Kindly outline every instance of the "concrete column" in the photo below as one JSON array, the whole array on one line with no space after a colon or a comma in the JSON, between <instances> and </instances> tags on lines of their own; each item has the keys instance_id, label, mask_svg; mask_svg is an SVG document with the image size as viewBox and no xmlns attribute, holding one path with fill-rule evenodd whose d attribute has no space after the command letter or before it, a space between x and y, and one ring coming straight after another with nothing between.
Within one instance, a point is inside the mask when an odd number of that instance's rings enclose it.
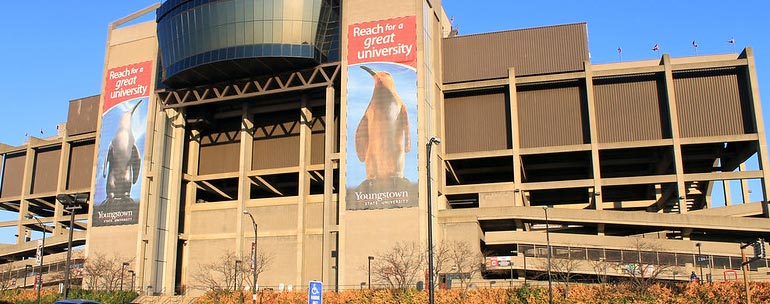
<instances>
[{"instance_id":1,"label":"concrete column","mask_svg":"<svg viewBox=\"0 0 770 304\"><path fill-rule=\"evenodd\" d=\"M37 225L39 224L34 220L29 220L25 218L29 209L29 203L26 199L29 195L31 187L35 156L36 156L36 151L32 147L33 137L29 137L26 149L24 171L22 179L22 187L20 196L19 219L17 226L17 244L25 243L25 236L26 228L22 223L26 221L33 221ZM45 223L45 219L40 221Z\"/></svg>"},{"instance_id":2,"label":"concrete column","mask_svg":"<svg viewBox=\"0 0 770 304\"><path fill-rule=\"evenodd\" d=\"M251 167L253 148L254 121L249 111L248 103L244 103L242 107L240 138L240 160L239 171L238 196L237 215L235 219L238 230L236 233L236 238L235 251L242 261L248 261L251 250L250 242L245 239L246 232L253 231L251 220L246 220L243 211L246 207L247 203L250 199L251 184L248 175Z\"/></svg>"},{"instance_id":3,"label":"concrete column","mask_svg":"<svg viewBox=\"0 0 770 304\"><path fill-rule=\"evenodd\" d=\"M331 269L331 251L337 249L334 247L336 238L331 231L338 231L338 211L337 196L334 195L334 187L333 183L334 171L334 164L335 120L335 90L333 86L326 87L325 116L324 145L324 203L323 229L322 270L322 279L332 289L335 281Z\"/></svg>"},{"instance_id":4,"label":"concrete column","mask_svg":"<svg viewBox=\"0 0 770 304\"><path fill-rule=\"evenodd\" d=\"M515 67L509 67L508 72L509 93L511 125L511 133L513 165L514 187L514 206L524 206L523 191L521 191L522 179L522 165L520 153L520 140L519 131L517 93L515 74Z\"/></svg>"},{"instance_id":5,"label":"concrete column","mask_svg":"<svg viewBox=\"0 0 770 304\"><path fill-rule=\"evenodd\" d=\"M295 285L300 286L307 281L306 275L307 275L305 259L305 245L306 217L308 198L310 194L310 177L308 169L311 164L311 135L312 137L311 123L313 119L313 115L309 107L306 94L301 96L301 111L299 119L300 123L300 144L298 190L297 221L297 271Z\"/></svg>"},{"instance_id":6,"label":"concrete column","mask_svg":"<svg viewBox=\"0 0 770 304\"><path fill-rule=\"evenodd\" d=\"M764 217L770 217L770 208L768 208L768 202L770 198L769 190L770 192L770 160L762 155L768 155L768 146L764 127L758 81L757 79L756 66L752 48L748 46L740 56L746 58L748 63L747 72L750 94L748 94L751 99L751 104L753 109L755 126L758 137L758 151L759 163L762 170L763 210Z\"/></svg>"},{"instance_id":7,"label":"concrete column","mask_svg":"<svg viewBox=\"0 0 770 304\"><path fill-rule=\"evenodd\" d=\"M59 162L56 192L58 194L66 192L66 185L68 177L71 143L67 141L68 137L65 131L61 141L60 159ZM55 207L54 215L55 219L54 231L54 235L58 235L65 234L66 231L64 223L62 223L64 207L58 201L54 201ZM70 217L66 217L68 222Z\"/></svg>"},{"instance_id":8,"label":"concrete column","mask_svg":"<svg viewBox=\"0 0 770 304\"><path fill-rule=\"evenodd\" d=\"M676 98L671 61L669 54L664 54L661 62L664 67L665 85L670 122L673 144L673 149L677 182L677 187L679 208L679 212L683 214L687 212L686 201L687 199L685 186L683 164L681 148L680 137Z\"/></svg>"},{"instance_id":9,"label":"concrete column","mask_svg":"<svg viewBox=\"0 0 770 304\"><path fill-rule=\"evenodd\" d=\"M171 142L170 151L166 151L170 156L169 164L166 164L169 169L168 179L165 184L160 186L168 189L168 200L167 202L165 228L167 234L165 240L165 247L163 260L165 261L164 268L162 271L163 277L162 292L167 295L173 295L175 288L176 265L178 237L179 205L182 199L181 194L182 166L183 162L185 138L185 119L183 111L174 117L172 125L173 127L172 131L173 137Z\"/></svg>"},{"instance_id":10,"label":"concrete column","mask_svg":"<svg viewBox=\"0 0 770 304\"><path fill-rule=\"evenodd\" d=\"M191 258L189 254L189 247L187 244L189 230L191 226L191 212L193 206L197 200L197 186L193 183L189 181L186 185L185 198L185 209L181 212L185 213L183 226L183 231L180 231L180 235L184 237L185 245L183 248L182 260L178 264L182 267L180 283L187 286L191 285L188 276L189 270L192 265L190 265ZM187 174L191 176L198 176L198 171L200 140L200 131L196 129L189 129L190 135L190 139L187 143Z\"/></svg>"},{"instance_id":11,"label":"concrete column","mask_svg":"<svg viewBox=\"0 0 770 304\"><path fill-rule=\"evenodd\" d=\"M588 114L590 141L592 159L593 191L591 191L592 197L588 200L592 200L596 210L603 210L603 201L601 195L601 176L598 146L599 142L598 137L597 125L596 108L594 98L593 80L591 66L589 60L584 62L585 77L586 95Z\"/></svg>"}]
</instances>

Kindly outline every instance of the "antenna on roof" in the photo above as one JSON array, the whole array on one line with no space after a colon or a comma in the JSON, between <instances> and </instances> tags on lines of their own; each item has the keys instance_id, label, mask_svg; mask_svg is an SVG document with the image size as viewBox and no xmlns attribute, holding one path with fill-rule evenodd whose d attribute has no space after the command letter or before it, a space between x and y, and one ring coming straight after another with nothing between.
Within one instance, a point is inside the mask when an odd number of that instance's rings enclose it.
<instances>
[{"instance_id":1,"label":"antenna on roof","mask_svg":"<svg viewBox=\"0 0 770 304\"><path fill-rule=\"evenodd\" d=\"M728 43L732 46L732 50L734 54L736 52L735 49L735 41L734 37L732 37L726 42Z\"/></svg>"},{"instance_id":2,"label":"antenna on roof","mask_svg":"<svg viewBox=\"0 0 770 304\"><path fill-rule=\"evenodd\" d=\"M622 61L622 49L623 48L619 47L617 49L619 61Z\"/></svg>"}]
</instances>

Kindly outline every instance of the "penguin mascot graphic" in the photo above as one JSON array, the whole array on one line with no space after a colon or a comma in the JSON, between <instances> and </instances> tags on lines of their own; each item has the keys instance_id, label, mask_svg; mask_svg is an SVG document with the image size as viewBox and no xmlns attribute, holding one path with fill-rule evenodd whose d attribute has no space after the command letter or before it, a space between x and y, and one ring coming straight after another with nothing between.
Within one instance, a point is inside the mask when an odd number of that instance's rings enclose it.
<instances>
[{"instance_id":1,"label":"penguin mascot graphic","mask_svg":"<svg viewBox=\"0 0 770 304\"><path fill-rule=\"evenodd\" d=\"M410 151L411 143L407 107L397 93L394 80L390 73L383 71L376 71L366 66L360 67L370 74L374 81L374 86L372 96L368 106L355 132L355 145L357 156L366 165L366 179L359 187L373 188L398 186L410 182L404 178L405 153Z\"/></svg>"},{"instance_id":2,"label":"penguin mascot graphic","mask_svg":"<svg viewBox=\"0 0 770 304\"><path fill-rule=\"evenodd\" d=\"M142 101L140 100L128 111L124 112L120 118L115 134L109 145L105 160L102 174L106 179L106 198L102 208L109 208L109 205L120 203L134 203L130 195L132 185L137 182L140 169L141 161L135 138L132 131L131 122L134 113Z\"/></svg>"}]
</instances>

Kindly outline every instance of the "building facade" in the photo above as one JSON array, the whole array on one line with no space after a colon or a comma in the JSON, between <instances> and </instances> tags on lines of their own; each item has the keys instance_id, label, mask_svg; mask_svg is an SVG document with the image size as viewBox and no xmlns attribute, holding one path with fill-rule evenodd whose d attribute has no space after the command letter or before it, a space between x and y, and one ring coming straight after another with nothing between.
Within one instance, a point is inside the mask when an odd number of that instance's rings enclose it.
<instances>
[{"instance_id":1,"label":"building facade","mask_svg":"<svg viewBox=\"0 0 770 304\"><path fill-rule=\"evenodd\" d=\"M714 278L740 271L740 243L769 237L767 147L752 49L736 54L702 56L592 65L589 59L586 24L572 24L457 37L439 1L391 1L384 5L359 0L211 1L169 0L109 24L102 95L71 101L68 120L56 138L31 139L21 147L0 146L3 159L0 207L18 213L18 220L2 223L18 229L16 243L3 246L0 255L14 269L34 264L36 243L25 238L29 230L47 231L45 255L60 257L66 249L70 213L55 198L60 194L89 194L89 208L75 210L74 245L86 245L85 258L109 254L125 261L136 276L135 288L154 294L201 293L205 288L197 279L203 265L216 263L229 255L247 263L254 250L269 261L257 280L260 287L305 286L309 280L321 280L330 288L357 288L367 280L369 256L377 260L395 244L418 244L426 249L430 213L435 243L462 242L489 261L474 281L542 279L548 233L554 258L579 261L574 272L590 280L600 275L590 265L602 260L605 274L623 278L631 264L657 265L662 280L687 280L686 274L705 265ZM766 279L767 259L752 262L749 273L756 279ZM752 203L748 183L760 184L761 199ZM725 207L711 204L716 187L721 187ZM124 25L154 11L156 21ZM455 270L438 268L441 280Z\"/></svg>"}]
</instances>

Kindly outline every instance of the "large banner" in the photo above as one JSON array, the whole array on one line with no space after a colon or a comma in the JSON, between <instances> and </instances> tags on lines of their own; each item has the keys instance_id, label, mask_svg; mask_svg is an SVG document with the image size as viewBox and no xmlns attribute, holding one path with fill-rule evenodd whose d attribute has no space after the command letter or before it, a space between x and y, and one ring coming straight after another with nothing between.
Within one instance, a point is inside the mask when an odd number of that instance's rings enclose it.
<instances>
[{"instance_id":1,"label":"large banner","mask_svg":"<svg viewBox=\"0 0 770 304\"><path fill-rule=\"evenodd\" d=\"M102 117L96 172L92 226L106 226L136 224L138 220L138 212L141 188L142 164L144 150L151 77L153 65L150 61L110 69L107 74L106 85L103 98Z\"/></svg>"},{"instance_id":2,"label":"large banner","mask_svg":"<svg viewBox=\"0 0 770 304\"><path fill-rule=\"evenodd\" d=\"M347 135L346 198L347 210L359 210L416 207L418 203L417 99L416 44L416 18L412 16L354 24L348 27L347 106Z\"/></svg>"}]
</instances>

